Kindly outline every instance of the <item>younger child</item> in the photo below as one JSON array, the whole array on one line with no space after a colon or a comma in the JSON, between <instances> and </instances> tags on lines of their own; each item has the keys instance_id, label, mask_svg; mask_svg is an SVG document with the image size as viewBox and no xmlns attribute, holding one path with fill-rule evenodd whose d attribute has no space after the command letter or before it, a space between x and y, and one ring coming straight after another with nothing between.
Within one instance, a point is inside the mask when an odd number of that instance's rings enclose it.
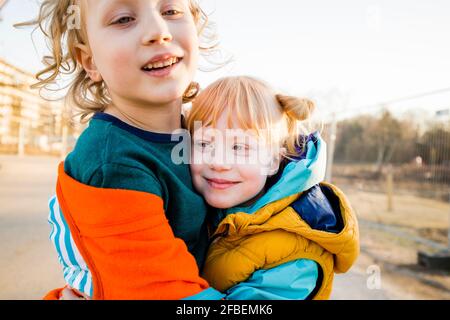
<instances>
[{"instance_id":1,"label":"younger child","mask_svg":"<svg viewBox=\"0 0 450 320\"><path fill-rule=\"evenodd\" d=\"M215 289L227 293L227 299L326 299L330 296L334 272L346 272L351 267L359 253L358 223L346 197L337 187L322 181L325 173L326 153L325 144L318 133L306 136L300 134L299 122L308 118L313 110L313 103L307 100L276 94L267 84L251 77L232 77L219 80L201 92L195 100L186 125L193 136L193 145L191 169L194 185L210 206L224 209L213 224L214 240L210 247L202 275Z\"/></svg>"}]
</instances>

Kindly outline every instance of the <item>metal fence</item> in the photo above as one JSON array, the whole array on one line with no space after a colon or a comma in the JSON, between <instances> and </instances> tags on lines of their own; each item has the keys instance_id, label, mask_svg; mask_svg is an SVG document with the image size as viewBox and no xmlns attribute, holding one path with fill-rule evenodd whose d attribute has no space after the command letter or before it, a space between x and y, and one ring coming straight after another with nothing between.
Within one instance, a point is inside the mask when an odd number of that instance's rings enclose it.
<instances>
[{"instance_id":1,"label":"metal fence","mask_svg":"<svg viewBox=\"0 0 450 320\"><path fill-rule=\"evenodd\" d=\"M450 249L450 107L438 108L432 111L428 108L412 107L403 108L400 113L396 107L397 102L393 101L392 105L382 104L340 119L333 117L325 125L323 131L324 138L328 142L329 154L328 179L342 188L347 193L363 224L367 227L388 232L402 238L407 238L420 247L426 247L430 249Z\"/></svg>"}]
</instances>

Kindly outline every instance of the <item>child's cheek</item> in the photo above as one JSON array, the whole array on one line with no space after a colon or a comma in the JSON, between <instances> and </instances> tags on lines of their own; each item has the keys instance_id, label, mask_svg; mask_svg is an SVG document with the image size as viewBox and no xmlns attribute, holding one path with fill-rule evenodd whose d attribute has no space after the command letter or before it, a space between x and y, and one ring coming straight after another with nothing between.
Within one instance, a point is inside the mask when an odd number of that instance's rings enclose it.
<instances>
[{"instance_id":1,"label":"child's cheek","mask_svg":"<svg viewBox=\"0 0 450 320\"><path fill-rule=\"evenodd\" d=\"M201 165L191 164L190 167L192 179L193 184L196 189L200 189L201 180L201 176L200 172L201 172Z\"/></svg>"},{"instance_id":2,"label":"child's cheek","mask_svg":"<svg viewBox=\"0 0 450 320\"><path fill-rule=\"evenodd\" d=\"M97 59L97 61L101 61L101 63L97 63L97 66L99 70L102 77L109 89L117 90L117 89L120 85L120 79L123 77L119 77L121 71L114 59L110 56L111 57L106 57L102 59Z\"/></svg>"},{"instance_id":3,"label":"child's cheek","mask_svg":"<svg viewBox=\"0 0 450 320\"><path fill-rule=\"evenodd\" d=\"M109 65L110 70L107 72L114 74L114 76L119 76L125 79L129 73L133 71L138 69L138 63L135 58L131 57L129 51L123 50L118 49L117 51L111 53L108 59L110 61ZM133 66L133 61L136 61Z\"/></svg>"},{"instance_id":4,"label":"child's cheek","mask_svg":"<svg viewBox=\"0 0 450 320\"><path fill-rule=\"evenodd\" d=\"M238 168L242 176L250 180L255 180L259 178L262 166L257 163L251 162L247 163L249 164L242 164L238 165Z\"/></svg>"},{"instance_id":5,"label":"child's cheek","mask_svg":"<svg viewBox=\"0 0 450 320\"><path fill-rule=\"evenodd\" d=\"M241 177L246 181L250 182L250 185L256 188L259 188L262 184L263 186L267 178L267 170L265 170L265 167L257 164L249 164L251 165L241 166L240 169Z\"/></svg>"}]
</instances>

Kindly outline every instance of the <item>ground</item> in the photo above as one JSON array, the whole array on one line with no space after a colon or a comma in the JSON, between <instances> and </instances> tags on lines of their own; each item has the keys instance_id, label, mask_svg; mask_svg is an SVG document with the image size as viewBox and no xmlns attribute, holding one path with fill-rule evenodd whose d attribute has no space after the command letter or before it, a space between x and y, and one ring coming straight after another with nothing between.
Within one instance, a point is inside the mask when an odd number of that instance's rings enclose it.
<instances>
[{"instance_id":1,"label":"ground","mask_svg":"<svg viewBox=\"0 0 450 320\"><path fill-rule=\"evenodd\" d=\"M39 299L50 289L64 284L61 271L56 254L48 238L51 228L47 222L48 208L47 204L49 196L54 193L58 159L54 158L43 158L37 157L20 159L15 157L0 157L0 283L0 299Z\"/></svg>"},{"instance_id":2,"label":"ground","mask_svg":"<svg viewBox=\"0 0 450 320\"><path fill-rule=\"evenodd\" d=\"M448 222L447 214L441 214L448 211L445 203L424 201L413 197L397 198L394 214L382 210L384 195L359 191L351 186L346 186L344 190L355 208L360 220L361 254L353 268L346 274L336 276L332 299L450 299L450 274L446 272L430 272L418 266L416 262L417 249L422 247L414 242L415 235L427 237L426 230L445 229ZM47 203L49 198L54 192L58 159L46 157L28 157L0 156L0 299L40 299L49 290L64 285L62 273L54 250L48 238L51 230L47 220L48 210ZM397 233L375 227L386 223L400 232L411 234L411 239L399 237ZM443 244L441 232L429 231L430 237ZM379 286L373 289L374 270L379 270ZM373 206L379 209L373 214ZM423 204L426 209L419 209Z\"/></svg>"},{"instance_id":3,"label":"ground","mask_svg":"<svg viewBox=\"0 0 450 320\"><path fill-rule=\"evenodd\" d=\"M418 265L417 255L419 251L428 252L436 252L448 248L447 238L450 209L449 204L438 200L426 199L406 194L395 195L393 201L393 210L388 212L386 195L382 193L364 191L353 185L340 185L349 199L358 217L360 228L361 252L359 259L349 274L344 275L337 281L347 282L345 277L351 277L356 274L364 277L365 281L371 275L367 272L373 265L381 270L381 290L368 290L372 291L380 291L381 297L388 299L450 299L450 270L440 270L432 271ZM363 299L367 299L368 295L359 295ZM341 288L337 288L335 292L340 292ZM368 293L367 286L363 292ZM336 298L340 298L339 294Z\"/></svg>"}]
</instances>

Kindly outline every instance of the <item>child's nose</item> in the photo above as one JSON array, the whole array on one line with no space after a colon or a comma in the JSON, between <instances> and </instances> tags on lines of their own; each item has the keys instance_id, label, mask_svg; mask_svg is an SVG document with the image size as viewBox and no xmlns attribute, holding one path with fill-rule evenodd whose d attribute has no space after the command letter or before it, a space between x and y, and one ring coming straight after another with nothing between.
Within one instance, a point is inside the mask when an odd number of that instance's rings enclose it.
<instances>
[{"instance_id":1,"label":"child's nose","mask_svg":"<svg viewBox=\"0 0 450 320\"><path fill-rule=\"evenodd\" d=\"M210 164L210 169L214 171L220 172L227 171L231 170L232 166L228 164L216 162Z\"/></svg>"},{"instance_id":2,"label":"child's nose","mask_svg":"<svg viewBox=\"0 0 450 320\"><path fill-rule=\"evenodd\" d=\"M226 156L224 152L212 152L212 153L209 159L209 163L208 163L211 170L218 171L224 171L231 170L232 166L232 165L228 160L227 162Z\"/></svg>"},{"instance_id":3,"label":"child's nose","mask_svg":"<svg viewBox=\"0 0 450 320\"><path fill-rule=\"evenodd\" d=\"M173 38L166 21L158 14L150 14L148 18L148 22L144 26L144 34L142 38L142 45L157 44L162 44L167 42L171 42Z\"/></svg>"}]
</instances>

